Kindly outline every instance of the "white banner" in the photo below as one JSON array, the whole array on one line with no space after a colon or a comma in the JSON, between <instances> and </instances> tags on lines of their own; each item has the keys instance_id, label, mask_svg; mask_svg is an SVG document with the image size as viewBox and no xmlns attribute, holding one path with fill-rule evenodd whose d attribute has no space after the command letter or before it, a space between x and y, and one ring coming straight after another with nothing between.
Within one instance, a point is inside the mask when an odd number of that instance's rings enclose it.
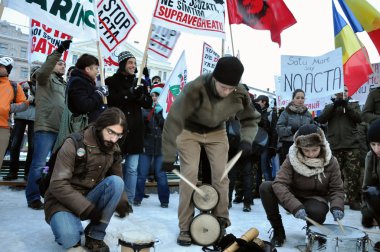
<instances>
[{"instance_id":1,"label":"white banner","mask_svg":"<svg viewBox=\"0 0 380 252\"><path fill-rule=\"evenodd\" d=\"M211 46L204 42L203 47L202 61L200 75L205 74L213 72L213 71L215 68L216 64L220 57L213 49Z\"/></svg>"},{"instance_id":2,"label":"white banner","mask_svg":"<svg viewBox=\"0 0 380 252\"><path fill-rule=\"evenodd\" d=\"M80 1L68 0L45 0L41 1L21 0L3 0L4 6L15 10L31 18L36 19L50 27L59 27L60 31L69 34L73 34L76 38L80 38L88 40L96 39L95 21L93 0L84 0Z\"/></svg>"},{"instance_id":3,"label":"white banner","mask_svg":"<svg viewBox=\"0 0 380 252\"><path fill-rule=\"evenodd\" d=\"M225 20L224 16L225 10L225 1L207 0L190 0L186 1L182 0L158 0L153 14L153 18L152 22L157 25L160 25L171 29L194 33L199 35L212 36L223 38L225 38Z\"/></svg>"},{"instance_id":4,"label":"white banner","mask_svg":"<svg viewBox=\"0 0 380 252\"><path fill-rule=\"evenodd\" d=\"M380 86L380 63L371 64L374 71L374 73L369 76L369 80L361 87L357 90L357 92L352 95L352 98L355 100L359 101L360 106L361 105L364 105L368 96L369 92L373 89Z\"/></svg>"},{"instance_id":5,"label":"white banner","mask_svg":"<svg viewBox=\"0 0 380 252\"><path fill-rule=\"evenodd\" d=\"M131 30L134 28L137 23L137 18L131 11L126 1L124 0L120 0L116 2L115 0L102 0L98 3L97 8L99 20L99 35L101 43L108 52L109 53L111 52L126 39Z\"/></svg>"},{"instance_id":6,"label":"white banner","mask_svg":"<svg viewBox=\"0 0 380 252\"><path fill-rule=\"evenodd\" d=\"M344 86L341 48L337 49L319 57L295 56L285 55L281 56L281 76L280 85L276 87L276 93L278 100L282 101L287 100L291 100L292 96L292 92L296 89L302 89L305 93L305 99L310 102L313 99L321 99L325 97L329 98L337 93L343 92ZM285 102L279 102L278 105L283 106Z\"/></svg>"},{"instance_id":7,"label":"white banner","mask_svg":"<svg viewBox=\"0 0 380 252\"><path fill-rule=\"evenodd\" d=\"M163 117L166 118L169 111L172 105L176 98L182 90L185 84L187 84L187 68L186 61L185 52L183 51L176 65L164 87L163 90L158 99L158 103L162 106L163 110Z\"/></svg>"},{"instance_id":8,"label":"white banner","mask_svg":"<svg viewBox=\"0 0 380 252\"><path fill-rule=\"evenodd\" d=\"M150 37L148 52L151 56L160 60L167 60L170 56L180 35L180 32L175 30L166 28L162 26L152 24L152 30L151 39Z\"/></svg>"},{"instance_id":9,"label":"white banner","mask_svg":"<svg viewBox=\"0 0 380 252\"><path fill-rule=\"evenodd\" d=\"M49 27L34 19L31 19L29 38L29 51L28 58L30 63L35 64L40 64L45 62L47 56L51 54L60 44L63 41L71 38L72 36L63 32L62 32L57 29ZM68 53L66 50L63 54L63 60L66 61Z\"/></svg>"}]
</instances>

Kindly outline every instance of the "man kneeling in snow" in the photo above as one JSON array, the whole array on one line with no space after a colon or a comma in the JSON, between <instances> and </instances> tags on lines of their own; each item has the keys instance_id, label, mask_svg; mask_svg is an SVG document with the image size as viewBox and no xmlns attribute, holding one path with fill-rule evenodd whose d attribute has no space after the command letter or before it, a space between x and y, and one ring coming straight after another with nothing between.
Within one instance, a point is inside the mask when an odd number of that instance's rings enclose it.
<instances>
[{"instance_id":1,"label":"man kneeling in snow","mask_svg":"<svg viewBox=\"0 0 380 252\"><path fill-rule=\"evenodd\" d=\"M58 153L49 187L45 195L45 219L50 225L55 237L55 241L66 249L74 251L82 251L81 238L83 231L81 220L91 220L84 231L86 239L85 247L92 251L109 251L109 247L103 240L105 236L105 231L116 208L116 210L120 217L124 217L128 212L129 206L124 189L121 164L122 159L119 147L117 142L125 135L127 127L124 113L116 108L111 108L104 111L98 118L95 123L82 131L84 148L77 149L73 139L69 137L65 141ZM78 165L78 156L86 159Z\"/></svg>"}]
</instances>

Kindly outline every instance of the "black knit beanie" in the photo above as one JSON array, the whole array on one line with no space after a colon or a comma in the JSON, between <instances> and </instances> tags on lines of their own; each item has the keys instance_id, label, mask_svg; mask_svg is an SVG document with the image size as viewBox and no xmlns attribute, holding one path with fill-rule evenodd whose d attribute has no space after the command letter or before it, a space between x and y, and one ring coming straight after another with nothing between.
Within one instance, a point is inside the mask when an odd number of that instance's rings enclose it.
<instances>
[{"instance_id":1,"label":"black knit beanie","mask_svg":"<svg viewBox=\"0 0 380 252\"><path fill-rule=\"evenodd\" d=\"M370 142L380 142L380 119L376 119L372 124L370 124L367 134L368 140Z\"/></svg>"},{"instance_id":2,"label":"black knit beanie","mask_svg":"<svg viewBox=\"0 0 380 252\"><path fill-rule=\"evenodd\" d=\"M237 57L227 56L219 59L213 72L213 77L218 81L224 84L232 86L237 86L239 83L241 78L244 71L244 67L241 62Z\"/></svg>"}]
</instances>

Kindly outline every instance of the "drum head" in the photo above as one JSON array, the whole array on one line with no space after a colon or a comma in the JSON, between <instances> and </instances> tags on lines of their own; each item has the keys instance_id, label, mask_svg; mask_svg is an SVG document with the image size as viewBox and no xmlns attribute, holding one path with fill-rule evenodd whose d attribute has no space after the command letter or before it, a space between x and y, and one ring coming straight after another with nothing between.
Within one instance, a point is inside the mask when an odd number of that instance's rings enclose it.
<instances>
[{"instance_id":1,"label":"drum head","mask_svg":"<svg viewBox=\"0 0 380 252\"><path fill-rule=\"evenodd\" d=\"M193 218L193 219L190 225L190 233L193 241L202 246L208 246L215 243L218 239L220 237L221 231L221 227L218 221L214 216L210 214L202 213Z\"/></svg>"},{"instance_id":2,"label":"drum head","mask_svg":"<svg viewBox=\"0 0 380 252\"><path fill-rule=\"evenodd\" d=\"M192 200L196 208L202 211L207 211L211 210L218 204L219 200L219 195L215 188L210 185L205 184L198 187L204 192L206 196L202 197L200 194L195 191L193 191L192 198Z\"/></svg>"},{"instance_id":3,"label":"drum head","mask_svg":"<svg viewBox=\"0 0 380 252\"><path fill-rule=\"evenodd\" d=\"M327 238L334 238L338 237L346 240L353 239L357 239L365 237L366 235L364 232L358 229L351 227L347 226L343 226L344 232L341 229L338 225L332 224L324 224L322 229L321 229L316 226L310 226L309 228L311 232Z\"/></svg>"}]
</instances>

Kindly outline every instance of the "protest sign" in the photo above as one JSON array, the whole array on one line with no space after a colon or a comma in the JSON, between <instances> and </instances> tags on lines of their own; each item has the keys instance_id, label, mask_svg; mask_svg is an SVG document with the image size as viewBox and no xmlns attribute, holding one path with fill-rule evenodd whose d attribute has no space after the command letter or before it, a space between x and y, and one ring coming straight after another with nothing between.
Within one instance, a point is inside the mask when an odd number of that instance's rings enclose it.
<instances>
[{"instance_id":1,"label":"protest sign","mask_svg":"<svg viewBox=\"0 0 380 252\"><path fill-rule=\"evenodd\" d=\"M3 0L4 6L15 10L25 15L38 20L47 26L59 28L59 30L67 34L73 34L76 38L80 38L88 40L96 39L95 20L93 0L84 0L80 1L74 0L42 0L38 1L24 0Z\"/></svg>"},{"instance_id":2,"label":"protest sign","mask_svg":"<svg viewBox=\"0 0 380 252\"><path fill-rule=\"evenodd\" d=\"M182 90L185 84L187 84L187 67L186 63L185 52L183 51L175 67L165 85L161 94L158 99L158 103L162 106L163 110L163 117L166 118L169 111L172 105L176 98Z\"/></svg>"},{"instance_id":3,"label":"protest sign","mask_svg":"<svg viewBox=\"0 0 380 252\"><path fill-rule=\"evenodd\" d=\"M380 63L374 63L376 64L372 64L372 69L375 71L369 76L369 80L360 87L352 96L353 99L358 101L360 105L364 105L368 96L369 92L373 89L380 86Z\"/></svg>"},{"instance_id":4,"label":"protest sign","mask_svg":"<svg viewBox=\"0 0 380 252\"><path fill-rule=\"evenodd\" d=\"M212 73L216 65L216 64L220 57L213 49L211 46L204 42L203 47L202 61L200 74L202 75L203 74Z\"/></svg>"},{"instance_id":5,"label":"protest sign","mask_svg":"<svg viewBox=\"0 0 380 252\"><path fill-rule=\"evenodd\" d=\"M302 89L305 93L305 103L310 110L319 110L324 107L331 97L337 93L343 92L344 88L342 57L341 47L322 56L315 57L288 55L283 55L281 58L281 78L276 80L276 94L278 107L284 107L291 101L293 91L297 89Z\"/></svg>"},{"instance_id":6,"label":"protest sign","mask_svg":"<svg viewBox=\"0 0 380 252\"><path fill-rule=\"evenodd\" d=\"M225 37L224 19L225 5L224 1L206 0L201 1L195 0L186 1L180 0L158 0L153 14L153 18L152 22L157 25L160 25L171 29L194 33L199 35L212 36L223 38Z\"/></svg>"},{"instance_id":7,"label":"protest sign","mask_svg":"<svg viewBox=\"0 0 380 252\"><path fill-rule=\"evenodd\" d=\"M150 38L148 50L150 55L161 60L167 60L170 56L180 35L180 32L175 30L166 28L162 26L152 24L152 31L151 38Z\"/></svg>"},{"instance_id":8,"label":"protest sign","mask_svg":"<svg viewBox=\"0 0 380 252\"><path fill-rule=\"evenodd\" d=\"M31 19L29 39L29 53L28 55L30 63L35 63L39 62L40 63L45 62L47 56L51 54L60 44L63 41L71 38L72 36L61 31L57 29L49 27L34 19ZM66 50L63 54L63 60L66 61L68 53Z\"/></svg>"}]
</instances>

